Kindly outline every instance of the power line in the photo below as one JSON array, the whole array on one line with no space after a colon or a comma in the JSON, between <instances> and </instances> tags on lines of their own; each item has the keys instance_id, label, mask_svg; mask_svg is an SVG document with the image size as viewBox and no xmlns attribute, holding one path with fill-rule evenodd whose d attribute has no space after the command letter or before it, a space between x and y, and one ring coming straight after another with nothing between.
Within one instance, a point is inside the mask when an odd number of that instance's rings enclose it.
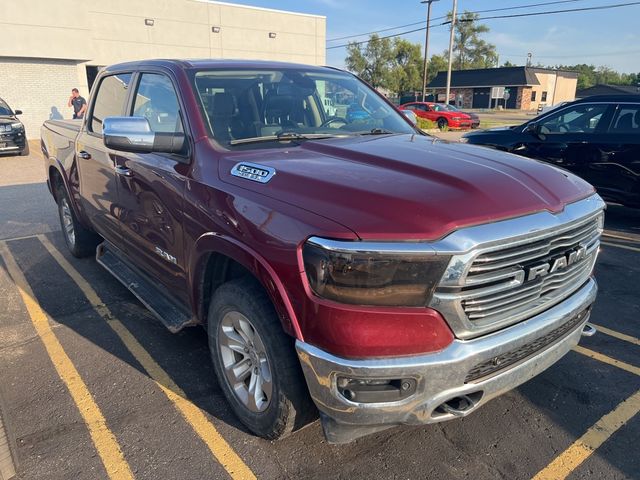
<instances>
[{"instance_id":1,"label":"power line","mask_svg":"<svg viewBox=\"0 0 640 480\"><path fill-rule=\"evenodd\" d=\"M541 12L533 12L517 14L483 17L475 19L471 19L467 20L463 19L458 19L457 21L467 22L475 21L479 21L493 19L511 18L535 16L562 13L578 12L587 11L600 10L623 7L627 6L640 5L640 1L593 7L587 7ZM452 21L448 21L441 24L444 25L450 23Z\"/></svg>"},{"instance_id":2,"label":"power line","mask_svg":"<svg viewBox=\"0 0 640 480\"><path fill-rule=\"evenodd\" d=\"M563 13L572 13L586 11L600 10L624 7L627 6L640 5L640 1L608 5L593 7L588 7L540 12L533 12L518 14L485 17L474 19L468 21L480 21L493 19L512 18L554 14ZM419 28L379 37L377 39L382 39L396 37L420 31L425 30L427 26L424 26ZM357 42L351 42L344 44L326 47L327 50L340 48L352 45L368 44L371 40L370 39ZM431 28L446 25L450 23L450 21L439 24L431 25Z\"/></svg>"},{"instance_id":3,"label":"power line","mask_svg":"<svg viewBox=\"0 0 640 480\"><path fill-rule=\"evenodd\" d=\"M572 3L586 0L555 0L555 1L531 4L484 10L475 11L470 13L489 13L499 11L503 11L542 6L566 3ZM364 33L349 35L325 40L329 42L368 35L414 26L424 24L424 21L411 23ZM433 18L433 21L447 18L447 14L443 16Z\"/></svg>"}]
</instances>

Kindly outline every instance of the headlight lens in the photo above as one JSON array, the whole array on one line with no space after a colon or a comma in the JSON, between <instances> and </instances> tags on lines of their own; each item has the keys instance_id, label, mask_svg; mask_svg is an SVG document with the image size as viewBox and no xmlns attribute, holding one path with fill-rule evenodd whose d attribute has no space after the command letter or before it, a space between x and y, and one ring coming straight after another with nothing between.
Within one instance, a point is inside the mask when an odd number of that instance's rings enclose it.
<instances>
[{"instance_id":1,"label":"headlight lens","mask_svg":"<svg viewBox=\"0 0 640 480\"><path fill-rule=\"evenodd\" d=\"M21 130L24 128L22 123L18 122L14 123L12 123L11 126L12 130Z\"/></svg>"},{"instance_id":2,"label":"headlight lens","mask_svg":"<svg viewBox=\"0 0 640 480\"><path fill-rule=\"evenodd\" d=\"M437 256L427 250L420 252L410 250L403 252L392 249L388 251L364 251L359 248L364 242L339 242L345 245L345 249L326 248L311 238L303 247L304 268L311 288L315 294L323 298L347 304L378 306L427 306L435 288L444 272L450 258L449 256Z\"/></svg>"}]
</instances>

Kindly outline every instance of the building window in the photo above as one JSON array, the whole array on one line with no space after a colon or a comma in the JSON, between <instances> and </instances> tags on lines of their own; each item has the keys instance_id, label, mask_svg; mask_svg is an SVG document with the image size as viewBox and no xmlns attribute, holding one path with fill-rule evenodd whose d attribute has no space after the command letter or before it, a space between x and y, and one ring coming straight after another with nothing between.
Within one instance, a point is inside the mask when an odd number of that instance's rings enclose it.
<instances>
[{"instance_id":1,"label":"building window","mask_svg":"<svg viewBox=\"0 0 640 480\"><path fill-rule=\"evenodd\" d=\"M547 98L547 92L545 91L543 91L541 95L541 102L546 102Z\"/></svg>"},{"instance_id":2,"label":"building window","mask_svg":"<svg viewBox=\"0 0 640 480\"><path fill-rule=\"evenodd\" d=\"M531 101L534 102L536 101L536 96L537 92L536 91L532 91L531 96Z\"/></svg>"}]
</instances>

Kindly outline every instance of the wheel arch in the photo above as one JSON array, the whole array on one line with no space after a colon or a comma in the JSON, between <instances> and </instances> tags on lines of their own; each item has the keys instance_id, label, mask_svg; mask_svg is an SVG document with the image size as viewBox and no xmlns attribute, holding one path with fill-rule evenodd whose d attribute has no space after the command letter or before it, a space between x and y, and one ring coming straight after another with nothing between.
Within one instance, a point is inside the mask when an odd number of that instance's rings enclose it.
<instances>
[{"instance_id":1,"label":"wheel arch","mask_svg":"<svg viewBox=\"0 0 640 480\"><path fill-rule=\"evenodd\" d=\"M283 284L279 279L275 271L263 257L253 250L232 238L211 233L200 236L195 243L190 261L189 270L191 289L191 301L198 319L206 325L209 304L215 289L228 281L243 275L249 275L259 282L269 297L277 313L284 331L296 339L303 340L298 321Z\"/></svg>"}]
</instances>

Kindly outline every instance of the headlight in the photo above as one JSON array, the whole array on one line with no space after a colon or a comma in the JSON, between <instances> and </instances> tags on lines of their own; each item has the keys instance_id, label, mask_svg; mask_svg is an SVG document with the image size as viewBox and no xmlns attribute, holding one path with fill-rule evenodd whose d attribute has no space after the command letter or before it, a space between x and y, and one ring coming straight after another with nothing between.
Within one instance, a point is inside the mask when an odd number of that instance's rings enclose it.
<instances>
[{"instance_id":1,"label":"headlight","mask_svg":"<svg viewBox=\"0 0 640 480\"><path fill-rule=\"evenodd\" d=\"M12 130L21 130L24 128L22 123L18 122L14 123L12 123L11 126Z\"/></svg>"},{"instance_id":2,"label":"headlight","mask_svg":"<svg viewBox=\"0 0 640 480\"><path fill-rule=\"evenodd\" d=\"M303 248L304 268L312 291L320 297L347 304L385 306L427 306L435 288L444 272L450 257L437 255L424 244L408 243L380 243L337 241L321 239L315 237L308 240Z\"/></svg>"},{"instance_id":3,"label":"headlight","mask_svg":"<svg viewBox=\"0 0 640 480\"><path fill-rule=\"evenodd\" d=\"M452 119L455 121L460 121L464 119L461 117L453 117Z\"/></svg>"},{"instance_id":4,"label":"headlight","mask_svg":"<svg viewBox=\"0 0 640 480\"><path fill-rule=\"evenodd\" d=\"M459 143L468 143L468 138L467 138L463 136L459 139Z\"/></svg>"}]
</instances>

